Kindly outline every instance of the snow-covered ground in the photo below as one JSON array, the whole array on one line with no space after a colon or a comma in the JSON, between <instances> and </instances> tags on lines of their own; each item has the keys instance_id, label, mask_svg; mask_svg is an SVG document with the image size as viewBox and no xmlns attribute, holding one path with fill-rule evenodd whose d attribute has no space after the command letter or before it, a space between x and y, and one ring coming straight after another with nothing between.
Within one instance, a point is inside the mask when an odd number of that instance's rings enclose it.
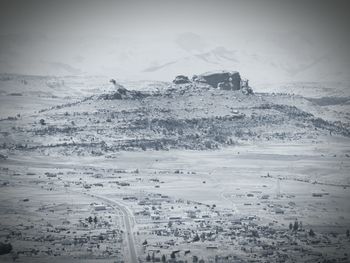
<instances>
[{"instance_id":1,"label":"snow-covered ground","mask_svg":"<svg viewBox=\"0 0 350 263\"><path fill-rule=\"evenodd\" d=\"M340 85L329 83L303 83L258 87L255 94L245 95L240 91L227 91L208 88L204 85L174 85L169 82L115 80L128 90L121 96L117 87L111 84L108 77L41 77L3 74L0 80L1 117L0 124L0 202L0 242L11 243L13 247L11 254L0 256L0 261L9 262L15 259L19 262L128 262L169 259L193 261L197 258L207 261L231 262L238 261L245 262L259 258L271 262L279 260L290 262L329 260L348 261L349 239L345 232L349 229L350 208L348 204L350 184L349 170L350 158L348 101L341 96Z\"/></svg>"}]
</instances>

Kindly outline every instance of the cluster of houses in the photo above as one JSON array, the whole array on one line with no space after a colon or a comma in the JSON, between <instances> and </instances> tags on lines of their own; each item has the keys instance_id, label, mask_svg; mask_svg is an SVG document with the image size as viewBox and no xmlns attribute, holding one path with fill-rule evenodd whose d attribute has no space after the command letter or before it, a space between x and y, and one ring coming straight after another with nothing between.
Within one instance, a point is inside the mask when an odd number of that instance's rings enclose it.
<instances>
[{"instance_id":1,"label":"cluster of houses","mask_svg":"<svg viewBox=\"0 0 350 263\"><path fill-rule=\"evenodd\" d=\"M144 196L129 196L124 198L125 201L130 201L135 211L136 220L139 226L139 240L146 240L142 243L146 262L149 257L161 260L165 258L173 260L168 262L176 262L197 260L201 259L205 262L219 260L219 262L246 261L263 259L272 262L299 261L303 258L307 258L312 261L325 260L329 257L334 257L334 255L326 255L320 247L320 243L324 247L331 247L337 244L339 237L334 237L323 234L311 235L308 230L301 227L294 229L282 225L276 221L267 222L255 214L244 216L233 212L228 209L224 210L201 203L172 198L166 195L158 194L148 194ZM273 207L275 214L283 214L283 208ZM265 200L271 197L263 194L260 199ZM344 255L340 255L339 260L344 259Z\"/></svg>"}]
</instances>

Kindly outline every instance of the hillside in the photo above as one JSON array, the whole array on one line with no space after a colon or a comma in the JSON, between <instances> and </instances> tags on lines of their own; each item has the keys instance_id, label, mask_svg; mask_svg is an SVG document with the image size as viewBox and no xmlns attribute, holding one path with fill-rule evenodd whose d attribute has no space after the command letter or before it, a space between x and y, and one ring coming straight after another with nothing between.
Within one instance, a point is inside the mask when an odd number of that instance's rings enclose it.
<instances>
[{"instance_id":1,"label":"hillside","mask_svg":"<svg viewBox=\"0 0 350 263\"><path fill-rule=\"evenodd\" d=\"M49 153L53 152L65 154L91 155L101 155L123 150L133 150L206 149L215 149L240 144L247 144L259 142L286 142L297 141L320 142L331 136L350 137L349 122L322 119L317 102L298 95L259 93L247 95L240 90L235 91L214 89L206 84L193 82L186 84L168 84L155 82L146 84L154 89L136 90L129 89L129 83L118 84L113 88L109 87L105 92L98 93L93 89L84 96L77 96L73 98L59 98L59 103L42 107L32 114L14 116L1 119L1 141L2 149L7 151L18 150L35 150Z\"/></svg>"}]
</instances>

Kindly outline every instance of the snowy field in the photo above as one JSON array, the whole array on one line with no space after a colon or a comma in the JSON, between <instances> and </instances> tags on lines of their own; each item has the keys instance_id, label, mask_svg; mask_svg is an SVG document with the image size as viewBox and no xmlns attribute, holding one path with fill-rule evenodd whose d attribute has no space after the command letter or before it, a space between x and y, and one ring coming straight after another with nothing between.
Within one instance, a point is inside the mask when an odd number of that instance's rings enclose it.
<instances>
[{"instance_id":1,"label":"snowy field","mask_svg":"<svg viewBox=\"0 0 350 263\"><path fill-rule=\"evenodd\" d=\"M303 98L301 89L293 94L288 90L272 93L243 94L239 91L212 90L206 86L183 86L163 82L141 81L117 81L127 89L121 99L109 99L121 94L103 77L80 78L76 77L56 78L5 75L1 81L1 153L0 178L0 242L11 243L13 250L10 254L0 256L1 262L83 262L137 262L171 260L217 262L245 262L257 260L291 262L329 260L348 261L349 240L350 196L350 153L347 102L333 97L325 90L324 96Z\"/></svg>"}]
</instances>

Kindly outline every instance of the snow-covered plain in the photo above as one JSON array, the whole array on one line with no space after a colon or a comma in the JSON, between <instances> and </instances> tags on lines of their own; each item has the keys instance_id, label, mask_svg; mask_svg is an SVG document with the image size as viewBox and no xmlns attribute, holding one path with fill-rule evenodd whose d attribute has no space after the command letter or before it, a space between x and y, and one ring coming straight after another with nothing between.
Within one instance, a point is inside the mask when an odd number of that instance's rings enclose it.
<instances>
[{"instance_id":1,"label":"snow-covered plain","mask_svg":"<svg viewBox=\"0 0 350 263\"><path fill-rule=\"evenodd\" d=\"M38 77L5 74L1 76L0 93L1 106L0 139L1 146L0 241L13 244L12 254L0 256L1 261L10 262L15 258L19 262L127 262L176 259L191 262L198 258L208 262L247 262L253 260L295 262L329 260L348 261L349 239L345 232L349 229L350 208L348 203L350 182L349 173L350 159L348 102L332 89L334 83L294 83L266 88L252 95L245 95L238 91L227 91L211 89L204 85L176 85L166 82L116 80L128 90L137 90L143 93L127 93L123 99L111 99L117 90L106 77ZM311 85L319 90L315 94L305 92Z\"/></svg>"}]
</instances>

